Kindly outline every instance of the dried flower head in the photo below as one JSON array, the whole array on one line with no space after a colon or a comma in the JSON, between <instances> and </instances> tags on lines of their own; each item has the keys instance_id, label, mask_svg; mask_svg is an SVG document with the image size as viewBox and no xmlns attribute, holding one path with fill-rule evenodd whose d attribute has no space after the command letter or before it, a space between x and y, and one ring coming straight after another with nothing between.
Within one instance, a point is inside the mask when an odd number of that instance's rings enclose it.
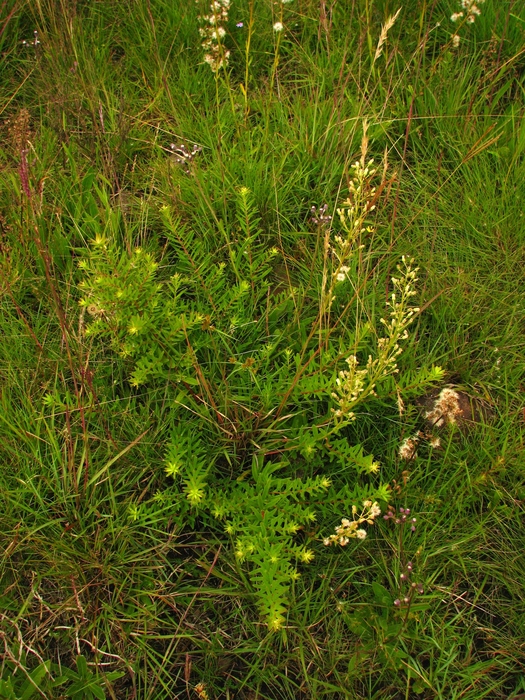
<instances>
[{"instance_id":1,"label":"dried flower head","mask_svg":"<svg viewBox=\"0 0 525 700\"><path fill-rule=\"evenodd\" d=\"M204 683L200 682L194 688L195 691L199 699L200 700L209 700L209 696L208 694Z\"/></svg>"},{"instance_id":2,"label":"dried flower head","mask_svg":"<svg viewBox=\"0 0 525 700\"><path fill-rule=\"evenodd\" d=\"M9 137L14 150L19 153L28 148L29 142L32 136L32 133L30 127L30 112L23 107L13 119L7 122Z\"/></svg>"},{"instance_id":3,"label":"dried flower head","mask_svg":"<svg viewBox=\"0 0 525 700\"><path fill-rule=\"evenodd\" d=\"M400 459L407 461L413 460L417 455L417 447L419 440L417 436L413 436L405 439L400 446L398 452Z\"/></svg>"},{"instance_id":4,"label":"dried flower head","mask_svg":"<svg viewBox=\"0 0 525 700\"><path fill-rule=\"evenodd\" d=\"M446 424L452 424L456 423L458 417L463 413L460 404L460 397L457 391L450 388L444 388L440 393L435 402L432 410L425 413L425 418L433 425L440 428Z\"/></svg>"}]
</instances>

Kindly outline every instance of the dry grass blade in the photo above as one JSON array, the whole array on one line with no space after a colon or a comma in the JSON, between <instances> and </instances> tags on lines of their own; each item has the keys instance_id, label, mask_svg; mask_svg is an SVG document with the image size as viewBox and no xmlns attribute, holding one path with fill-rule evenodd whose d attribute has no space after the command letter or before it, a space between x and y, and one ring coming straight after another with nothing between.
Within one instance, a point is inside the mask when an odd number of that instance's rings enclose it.
<instances>
[{"instance_id":1,"label":"dry grass blade","mask_svg":"<svg viewBox=\"0 0 525 700\"><path fill-rule=\"evenodd\" d=\"M382 52L383 47L386 41L389 30L391 29L398 17L400 13L402 8L399 8L395 14L390 16L382 27L380 36L374 57L373 62L374 64L378 58L379 58Z\"/></svg>"}]
</instances>

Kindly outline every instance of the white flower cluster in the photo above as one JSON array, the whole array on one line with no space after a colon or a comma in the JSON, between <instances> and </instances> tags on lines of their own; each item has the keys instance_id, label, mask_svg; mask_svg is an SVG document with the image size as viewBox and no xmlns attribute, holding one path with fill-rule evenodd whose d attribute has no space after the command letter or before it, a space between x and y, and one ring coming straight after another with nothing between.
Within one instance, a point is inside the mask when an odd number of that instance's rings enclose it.
<instances>
[{"instance_id":1,"label":"white flower cluster","mask_svg":"<svg viewBox=\"0 0 525 700\"><path fill-rule=\"evenodd\" d=\"M450 18L453 23L457 22L465 17L467 23L471 24L475 22L476 16L480 16L481 11L476 3L476 0L461 0L462 11L456 12L453 13ZM459 46L460 41L460 37L456 32L452 37L452 43L455 49ZM486 1L484 0L477 0L477 3L482 4Z\"/></svg>"},{"instance_id":2,"label":"white flower cluster","mask_svg":"<svg viewBox=\"0 0 525 700\"><path fill-rule=\"evenodd\" d=\"M392 278L394 289L387 304L390 308L390 318L380 320L387 332L386 337L378 338L378 353L375 359L370 355L364 368L358 370L358 360L354 354L346 359L348 370L340 370L332 397L337 400L338 408L333 410L334 417L340 421L350 421L355 419L353 408L369 394L373 395L377 381L389 375L397 373L397 359L402 351L399 341L408 338L408 327L420 309L409 306L410 298L416 294L415 287L418 268L412 267L413 261L403 256L401 265L397 268L401 276Z\"/></svg>"},{"instance_id":3,"label":"white flower cluster","mask_svg":"<svg viewBox=\"0 0 525 700\"><path fill-rule=\"evenodd\" d=\"M282 6L283 6L293 1L294 0L280 0L281 9L280 14L280 21L276 21L273 25L273 29L275 33L279 33L283 32L284 28L284 25L282 21L283 17L283 10ZM278 4L277 1L276 4Z\"/></svg>"},{"instance_id":4,"label":"white flower cluster","mask_svg":"<svg viewBox=\"0 0 525 700\"><path fill-rule=\"evenodd\" d=\"M381 513L378 503L366 499L363 503L363 510L359 515L356 505L352 506L352 520L344 517L341 521L341 525L335 528L335 534L331 535L323 540L324 546L330 546L333 544L338 544L345 547L351 539L355 538L363 540L367 535L367 531L360 526L365 523L372 525L374 521Z\"/></svg>"},{"instance_id":5,"label":"white flower cluster","mask_svg":"<svg viewBox=\"0 0 525 700\"><path fill-rule=\"evenodd\" d=\"M226 35L226 30L224 26L228 19L228 13L230 0L212 0L210 7L210 14L198 17L202 26L198 29L202 39L202 46L205 51L204 61L208 64L215 74L223 67L227 67L230 53L224 46L223 40Z\"/></svg>"},{"instance_id":6,"label":"white flower cluster","mask_svg":"<svg viewBox=\"0 0 525 700\"><path fill-rule=\"evenodd\" d=\"M474 0L461 0L461 6L464 11L456 12L451 15L451 20L455 22L459 21L462 17L466 16L466 21L469 23L474 23L476 16L480 16L481 11ZM478 4L483 4L486 0L477 0Z\"/></svg>"},{"instance_id":7,"label":"white flower cluster","mask_svg":"<svg viewBox=\"0 0 525 700\"><path fill-rule=\"evenodd\" d=\"M374 160L369 160L366 166L363 159L360 161L356 161L351 167L354 172L349 185L350 195L337 210L341 224L346 236L336 235L334 239L335 243L331 249L333 255L336 261L333 274L334 280L340 283L346 279L350 268L345 264L355 250L354 244L359 235L367 231L372 232L372 228L363 226L368 213L376 209L372 202L376 193L376 188L368 186L368 182L376 173L376 169L372 167Z\"/></svg>"}]
</instances>

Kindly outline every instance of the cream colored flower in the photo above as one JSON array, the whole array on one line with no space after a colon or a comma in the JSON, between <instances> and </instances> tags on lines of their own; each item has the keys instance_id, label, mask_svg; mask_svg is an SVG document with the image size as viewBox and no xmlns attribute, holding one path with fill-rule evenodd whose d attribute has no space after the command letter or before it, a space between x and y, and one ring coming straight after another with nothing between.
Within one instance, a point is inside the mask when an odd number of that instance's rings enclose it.
<instances>
[{"instance_id":1,"label":"cream colored flower","mask_svg":"<svg viewBox=\"0 0 525 700\"><path fill-rule=\"evenodd\" d=\"M369 513L371 518L375 518L381 514L381 510L377 502L374 502L371 507L370 509L370 513Z\"/></svg>"}]
</instances>

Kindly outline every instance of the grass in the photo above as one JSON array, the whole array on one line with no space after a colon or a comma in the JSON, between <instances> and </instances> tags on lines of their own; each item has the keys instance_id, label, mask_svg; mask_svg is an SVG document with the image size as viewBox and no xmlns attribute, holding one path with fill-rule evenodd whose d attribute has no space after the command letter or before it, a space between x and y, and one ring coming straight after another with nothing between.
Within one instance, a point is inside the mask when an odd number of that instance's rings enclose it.
<instances>
[{"instance_id":1,"label":"grass","mask_svg":"<svg viewBox=\"0 0 525 700\"><path fill-rule=\"evenodd\" d=\"M523 461L524 304L521 283L525 252L523 228L525 14L519 3L484 2L474 24L453 25L456 2L415 1L404 6L374 61L381 27L398 8L385 0L326 2L255 3L250 36L250 2L232 0L226 42L231 51L229 68L216 76L203 61L197 18L209 8L161 0L112 1L5 0L0 11L2 141L0 147L0 502L0 638L2 651L0 697L217 698L517 699L525 694L523 558L525 481ZM356 325L366 316L377 327L400 255L414 256L420 269L417 302L421 309L399 362L403 375L434 363L446 369L445 379L488 402L492 418L467 430L444 430L437 451L423 446L409 463L398 459L399 443L422 426L412 395L400 417L393 383L363 407L344 435L381 461L380 479L391 486L389 504L410 508L418 523L414 534L389 520L375 524L365 541L338 549L321 545L336 523L324 514L306 537L316 557L293 584L285 625L272 633L258 612L250 571L232 555L231 539L205 515L181 510L163 461L174 423L180 419L173 382L156 380L135 388L129 382L131 363L84 333L91 316L80 308L82 272L78 265L98 235L116 241L124 252L140 246L158 259L160 280L183 268L163 218L165 204L191 232L204 257L232 246L239 234L235 203L241 186L251 190L265 247L279 249L271 273L273 294L296 289L297 327L321 291L310 208L328 202L332 214L347 196L350 165L360 158L364 119L368 122L369 154L380 164L386 153L390 168L359 268ZM400 609L393 602L408 590L400 579L409 561L424 592ZM250 448L247 442L221 446L237 482L248 477L234 472ZM201 147L188 171L175 162L170 144ZM322 471L340 486L355 484L355 474L327 461ZM226 398L233 414L241 403L239 383ZM298 456L289 473L308 475L308 463ZM271 29L277 20L286 27L280 36ZM456 49L450 41L455 30L462 37ZM265 383L270 401L273 378Z\"/></svg>"}]
</instances>

